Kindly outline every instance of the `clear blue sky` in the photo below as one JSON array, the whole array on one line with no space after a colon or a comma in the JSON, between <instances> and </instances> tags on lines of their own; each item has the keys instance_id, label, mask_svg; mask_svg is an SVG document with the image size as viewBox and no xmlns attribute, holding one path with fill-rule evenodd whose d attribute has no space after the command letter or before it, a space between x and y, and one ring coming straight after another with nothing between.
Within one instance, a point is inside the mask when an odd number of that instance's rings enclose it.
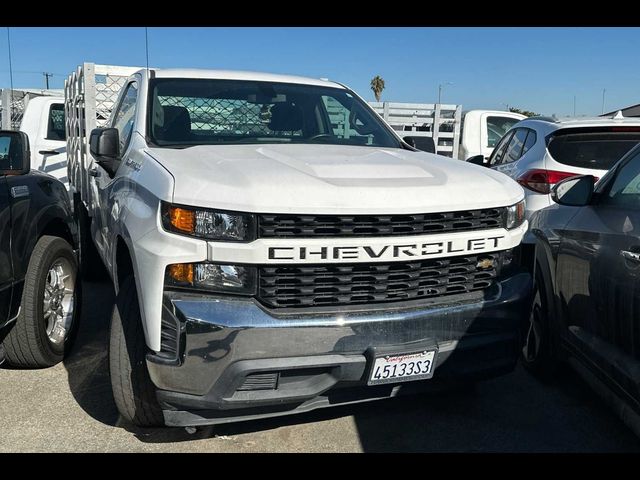
<instances>
[{"instance_id":1,"label":"clear blue sky","mask_svg":"<svg viewBox=\"0 0 640 480\"><path fill-rule=\"evenodd\" d=\"M463 104L463 108L505 108L504 103L543 114L572 115L574 94L577 99L577 115L598 115L602 107L602 89L606 89L606 111L640 102L640 28L284 28L167 28L151 27L148 32L150 65L157 67L185 67L253 70L331 78L347 84L370 101L374 98L368 83L376 73L386 80L383 100L405 102L437 102L438 84L445 83L442 102ZM44 84L43 70L55 74L50 80L51 88L61 88L66 74L85 61L107 64L145 66L144 28L10 28L15 88L41 88ZM6 28L0 30L0 87L9 87Z\"/></svg>"}]
</instances>

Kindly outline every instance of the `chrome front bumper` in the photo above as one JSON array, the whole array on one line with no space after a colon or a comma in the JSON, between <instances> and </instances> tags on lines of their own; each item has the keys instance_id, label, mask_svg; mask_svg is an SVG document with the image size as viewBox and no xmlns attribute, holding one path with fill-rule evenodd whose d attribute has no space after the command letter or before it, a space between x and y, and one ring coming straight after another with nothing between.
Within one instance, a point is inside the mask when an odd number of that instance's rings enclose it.
<instances>
[{"instance_id":1,"label":"chrome front bumper","mask_svg":"<svg viewBox=\"0 0 640 480\"><path fill-rule=\"evenodd\" d=\"M518 273L481 292L445 297L421 302L377 304L372 306L310 309L268 310L253 299L205 296L190 293L166 292L164 314L179 322L181 332L179 360L171 362L157 355L149 355L147 362L152 380L159 390L158 395L168 424L177 425L211 423L287 413L340 402L328 400L322 405L319 398L345 388L360 387L362 400L392 396L399 386L365 387L373 350L382 349L399 353L436 347L439 351L434 378L495 376L512 370L517 359L519 332L526 318L532 278L526 273ZM249 374L275 372L289 376L290 382L271 390L246 391L238 390Z\"/></svg>"}]
</instances>

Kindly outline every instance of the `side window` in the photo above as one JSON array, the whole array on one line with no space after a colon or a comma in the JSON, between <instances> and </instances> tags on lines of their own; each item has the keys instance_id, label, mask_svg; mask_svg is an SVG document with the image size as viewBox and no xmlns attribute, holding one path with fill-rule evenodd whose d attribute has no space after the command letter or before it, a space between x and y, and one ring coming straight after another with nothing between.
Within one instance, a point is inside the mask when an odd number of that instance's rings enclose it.
<instances>
[{"instance_id":1,"label":"side window","mask_svg":"<svg viewBox=\"0 0 640 480\"><path fill-rule=\"evenodd\" d=\"M636 209L640 209L640 151L628 161L616 174L616 176L608 191L601 200L601 203Z\"/></svg>"},{"instance_id":2,"label":"side window","mask_svg":"<svg viewBox=\"0 0 640 480\"><path fill-rule=\"evenodd\" d=\"M487 128L487 148L494 148L498 142L512 126L516 124L519 120L514 118L494 116L489 116L486 118Z\"/></svg>"},{"instance_id":3,"label":"side window","mask_svg":"<svg viewBox=\"0 0 640 480\"><path fill-rule=\"evenodd\" d=\"M329 118L331 132L333 136L348 143L366 145L373 145L374 133L365 113L352 103L351 105L342 105L336 98L322 94L321 99Z\"/></svg>"},{"instance_id":4,"label":"side window","mask_svg":"<svg viewBox=\"0 0 640 480\"><path fill-rule=\"evenodd\" d=\"M11 138L6 136L0 138L0 170L7 170L11 168L10 154L10 150Z\"/></svg>"},{"instance_id":5,"label":"side window","mask_svg":"<svg viewBox=\"0 0 640 480\"><path fill-rule=\"evenodd\" d=\"M535 131L531 129L527 129L528 133L525 141L521 155L522 156L529 150L533 147L537 140L537 135Z\"/></svg>"},{"instance_id":6,"label":"side window","mask_svg":"<svg viewBox=\"0 0 640 480\"><path fill-rule=\"evenodd\" d=\"M65 140L65 125L64 104L56 103L50 106L48 118L48 123L46 139L51 140Z\"/></svg>"},{"instance_id":7,"label":"side window","mask_svg":"<svg viewBox=\"0 0 640 480\"><path fill-rule=\"evenodd\" d=\"M117 110L114 115L112 127L117 129L119 134L120 148L120 152L124 153L129 143L133 127L135 116L137 96L138 96L138 87L136 82L132 82L126 87L127 89Z\"/></svg>"},{"instance_id":8,"label":"side window","mask_svg":"<svg viewBox=\"0 0 640 480\"><path fill-rule=\"evenodd\" d=\"M21 152L21 140L13 136L3 135L0 139L0 170L14 170L20 168L20 164L22 163Z\"/></svg>"},{"instance_id":9,"label":"side window","mask_svg":"<svg viewBox=\"0 0 640 480\"><path fill-rule=\"evenodd\" d=\"M508 134L504 136L492 153L489 160L489 166L495 166L501 164L506 150L510 142L511 137L513 136L513 132L509 132Z\"/></svg>"},{"instance_id":10,"label":"side window","mask_svg":"<svg viewBox=\"0 0 640 480\"><path fill-rule=\"evenodd\" d=\"M510 163L516 161L520 158L522 154L523 148L527 135L527 129L519 128L515 132L508 146L502 163Z\"/></svg>"}]
</instances>

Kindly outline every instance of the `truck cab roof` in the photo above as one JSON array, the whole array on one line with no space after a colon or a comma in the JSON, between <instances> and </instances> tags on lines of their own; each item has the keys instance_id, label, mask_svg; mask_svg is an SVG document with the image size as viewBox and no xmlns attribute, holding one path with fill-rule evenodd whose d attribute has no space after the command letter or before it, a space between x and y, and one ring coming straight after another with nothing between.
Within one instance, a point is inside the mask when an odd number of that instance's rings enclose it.
<instances>
[{"instance_id":1,"label":"truck cab roof","mask_svg":"<svg viewBox=\"0 0 640 480\"><path fill-rule=\"evenodd\" d=\"M241 80L247 80L264 81L321 86L343 89L346 88L338 83L317 78L250 71L228 70L192 69L155 69L154 67L153 71L156 78L185 78L208 79Z\"/></svg>"}]
</instances>

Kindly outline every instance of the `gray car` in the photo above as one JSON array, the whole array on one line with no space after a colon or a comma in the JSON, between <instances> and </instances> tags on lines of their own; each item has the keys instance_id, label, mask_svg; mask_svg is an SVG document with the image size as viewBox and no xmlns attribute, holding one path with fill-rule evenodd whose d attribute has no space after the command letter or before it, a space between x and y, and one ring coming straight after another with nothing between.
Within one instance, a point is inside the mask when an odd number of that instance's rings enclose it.
<instances>
[{"instance_id":1,"label":"gray car","mask_svg":"<svg viewBox=\"0 0 640 480\"><path fill-rule=\"evenodd\" d=\"M557 203L532 215L531 231L535 239L535 283L534 300L522 356L524 365L535 374L546 375L553 373L560 362L568 362L609 402L635 432L640 435L640 297L640 146L636 146L596 184L594 175L577 176L558 183L550 195Z\"/></svg>"}]
</instances>

